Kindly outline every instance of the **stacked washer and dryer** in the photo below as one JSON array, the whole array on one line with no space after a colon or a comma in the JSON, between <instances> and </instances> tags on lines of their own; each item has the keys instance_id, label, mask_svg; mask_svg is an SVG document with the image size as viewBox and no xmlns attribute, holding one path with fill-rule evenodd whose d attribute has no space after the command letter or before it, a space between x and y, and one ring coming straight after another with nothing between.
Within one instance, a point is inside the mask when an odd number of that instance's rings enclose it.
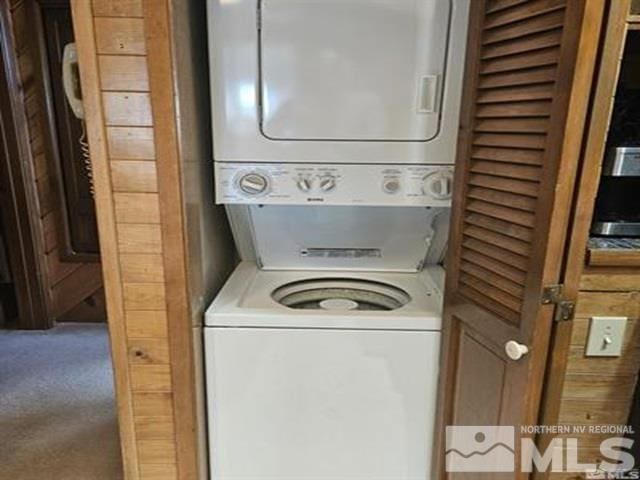
<instances>
[{"instance_id":1,"label":"stacked washer and dryer","mask_svg":"<svg viewBox=\"0 0 640 480\"><path fill-rule=\"evenodd\" d=\"M225 204L241 262L205 314L205 346L211 477L215 480L343 480L348 479L429 480L438 378L444 271L441 266L446 246L467 26L469 0L208 0L208 8L216 201Z\"/></svg>"}]
</instances>

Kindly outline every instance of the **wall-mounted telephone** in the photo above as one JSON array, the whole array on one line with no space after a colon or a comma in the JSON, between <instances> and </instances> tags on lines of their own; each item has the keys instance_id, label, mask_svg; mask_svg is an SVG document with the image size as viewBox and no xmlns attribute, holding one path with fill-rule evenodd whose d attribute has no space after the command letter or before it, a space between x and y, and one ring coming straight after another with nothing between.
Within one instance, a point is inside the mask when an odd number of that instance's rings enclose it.
<instances>
[{"instance_id":1,"label":"wall-mounted telephone","mask_svg":"<svg viewBox=\"0 0 640 480\"><path fill-rule=\"evenodd\" d=\"M62 70L63 85L65 94L70 107L75 116L80 120L84 120L84 112L79 77L78 61L77 56L77 51L75 43L69 43L65 45L63 53Z\"/></svg>"},{"instance_id":2,"label":"wall-mounted telephone","mask_svg":"<svg viewBox=\"0 0 640 480\"><path fill-rule=\"evenodd\" d=\"M89 146L86 135L85 115L80 82L77 51L75 43L69 43L64 46L62 65L62 72L63 86L66 98L70 108L74 115L81 121L82 127L82 134L78 141L80 145L84 164L85 172L89 181L91 194L93 195L94 191L91 160Z\"/></svg>"}]
</instances>

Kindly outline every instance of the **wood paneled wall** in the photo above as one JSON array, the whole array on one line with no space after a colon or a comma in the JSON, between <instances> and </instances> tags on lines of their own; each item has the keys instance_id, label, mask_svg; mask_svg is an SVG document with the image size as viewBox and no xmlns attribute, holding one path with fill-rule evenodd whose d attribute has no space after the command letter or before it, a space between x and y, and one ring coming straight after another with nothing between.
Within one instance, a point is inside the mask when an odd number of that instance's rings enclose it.
<instances>
[{"instance_id":1,"label":"wood paneled wall","mask_svg":"<svg viewBox=\"0 0 640 480\"><path fill-rule=\"evenodd\" d=\"M581 277L580 287L575 318L571 326L569 346L560 394L556 424L570 426L627 425L640 368L640 271L621 268L587 268ZM590 322L593 316L622 316L628 318L621 357L586 357L585 352ZM579 440L578 461L585 463L599 463L603 458L599 449L601 441L616 435L606 434L587 433L566 435ZM584 480L588 478L582 473L559 473L548 476L554 480Z\"/></svg>"},{"instance_id":2,"label":"wood paneled wall","mask_svg":"<svg viewBox=\"0 0 640 480\"><path fill-rule=\"evenodd\" d=\"M129 479L175 479L178 475L174 418L175 413L170 362L164 259L165 250L162 238L154 129L149 92L148 63L142 4L138 1L93 1L79 0L72 3L93 167L110 331L114 363L125 476Z\"/></svg>"},{"instance_id":3,"label":"wood paneled wall","mask_svg":"<svg viewBox=\"0 0 640 480\"><path fill-rule=\"evenodd\" d=\"M207 53L204 25L204 3L158 0L72 0L74 24L93 167L110 332L115 371L120 428L126 479L201 479L206 466L200 351L202 313L235 262L226 219L213 201L209 111L206 60L200 66L196 55L185 55L184 50Z\"/></svg>"},{"instance_id":4,"label":"wood paneled wall","mask_svg":"<svg viewBox=\"0 0 640 480\"><path fill-rule=\"evenodd\" d=\"M41 258L41 278L47 305L47 313L50 321L61 320L99 319L103 311L100 307L103 301L101 268L99 263L67 262L61 260L61 256L64 222L62 217L61 196L58 191L57 168L47 146L48 138L47 121L42 85L40 55L33 33L33 9L29 9L29 0L11 0L8 5L20 88L18 94L24 107L26 127L29 138L29 149L24 153L26 162L34 180L36 218L33 223Z\"/></svg>"}]
</instances>

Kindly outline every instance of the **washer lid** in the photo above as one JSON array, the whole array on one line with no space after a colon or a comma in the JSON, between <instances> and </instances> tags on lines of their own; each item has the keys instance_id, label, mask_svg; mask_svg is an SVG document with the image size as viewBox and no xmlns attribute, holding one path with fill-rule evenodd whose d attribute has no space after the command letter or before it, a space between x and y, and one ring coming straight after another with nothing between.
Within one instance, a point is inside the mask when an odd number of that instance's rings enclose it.
<instances>
[{"instance_id":1,"label":"washer lid","mask_svg":"<svg viewBox=\"0 0 640 480\"><path fill-rule=\"evenodd\" d=\"M365 279L347 278L312 278L288 283L274 290L271 295L274 300L284 306L294 309L341 311L359 310L374 311L384 311L395 310L407 304L411 299L410 295L403 290L392 285Z\"/></svg>"},{"instance_id":2,"label":"washer lid","mask_svg":"<svg viewBox=\"0 0 640 480\"><path fill-rule=\"evenodd\" d=\"M451 2L441 0L261 0L259 13L261 116L261 130L267 138L285 140L426 141L438 135L440 121L439 110L449 34Z\"/></svg>"},{"instance_id":3,"label":"washer lid","mask_svg":"<svg viewBox=\"0 0 640 480\"><path fill-rule=\"evenodd\" d=\"M261 271L252 262L242 262L224 285L205 315L206 325L213 327L326 328L349 329L412 330L433 331L440 330L442 305L440 267L430 267L419 273L394 273L352 272L342 275L338 272L320 271Z\"/></svg>"}]
</instances>

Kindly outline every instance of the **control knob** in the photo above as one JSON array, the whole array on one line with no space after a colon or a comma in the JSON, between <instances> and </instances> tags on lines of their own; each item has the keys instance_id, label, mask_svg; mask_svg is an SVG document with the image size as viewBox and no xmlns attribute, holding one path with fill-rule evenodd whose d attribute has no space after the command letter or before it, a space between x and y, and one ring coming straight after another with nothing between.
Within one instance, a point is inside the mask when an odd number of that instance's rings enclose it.
<instances>
[{"instance_id":1,"label":"control knob","mask_svg":"<svg viewBox=\"0 0 640 480\"><path fill-rule=\"evenodd\" d=\"M453 179L452 172L448 170L442 170L430 174L425 177L424 176L422 189L424 194L439 200L446 200L451 198Z\"/></svg>"},{"instance_id":2,"label":"control knob","mask_svg":"<svg viewBox=\"0 0 640 480\"><path fill-rule=\"evenodd\" d=\"M311 181L307 178L299 178L297 182L298 189L304 192L308 192L311 188Z\"/></svg>"},{"instance_id":3,"label":"control knob","mask_svg":"<svg viewBox=\"0 0 640 480\"><path fill-rule=\"evenodd\" d=\"M268 180L264 175L257 173L249 173L242 176L239 181L238 184L241 190L245 193L249 195L258 195L264 193L267 189L269 184Z\"/></svg>"},{"instance_id":4,"label":"control knob","mask_svg":"<svg viewBox=\"0 0 640 480\"><path fill-rule=\"evenodd\" d=\"M328 175L321 177L320 182L320 189L325 192L330 191L334 189L336 185L336 181L335 177Z\"/></svg>"},{"instance_id":5,"label":"control knob","mask_svg":"<svg viewBox=\"0 0 640 480\"><path fill-rule=\"evenodd\" d=\"M386 193L393 194L397 193L400 190L401 186L399 179L395 178L390 178L383 181L383 189Z\"/></svg>"}]
</instances>

